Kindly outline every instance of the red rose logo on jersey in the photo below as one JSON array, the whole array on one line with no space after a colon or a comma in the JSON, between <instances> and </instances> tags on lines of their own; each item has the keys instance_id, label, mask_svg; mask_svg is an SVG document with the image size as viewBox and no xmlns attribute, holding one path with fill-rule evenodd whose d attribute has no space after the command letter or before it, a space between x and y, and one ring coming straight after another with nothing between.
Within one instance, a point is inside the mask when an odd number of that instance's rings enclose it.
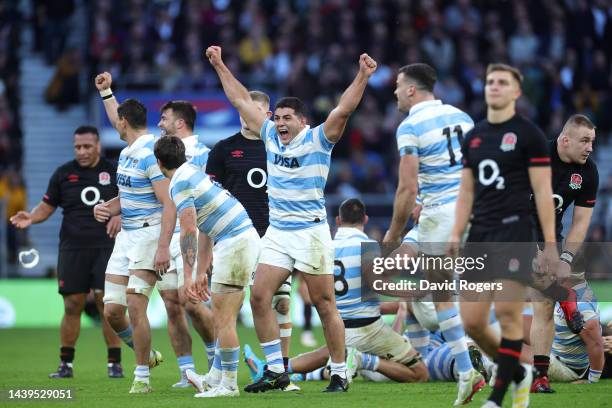
<instances>
[{"instance_id":1,"label":"red rose logo on jersey","mask_svg":"<svg viewBox=\"0 0 612 408\"><path fill-rule=\"evenodd\" d=\"M107 172L102 172L100 173L99 174L99 184L102 185L109 185L111 181L111 178L109 173Z\"/></svg>"},{"instance_id":2,"label":"red rose logo on jersey","mask_svg":"<svg viewBox=\"0 0 612 408\"><path fill-rule=\"evenodd\" d=\"M501 151L507 152L515 150L516 145L517 141L517 136L514 132L510 132L503 135L502 140L500 147Z\"/></svg>"},{"instance_id":3,"label":"red rose logo on jersey","mask_svg":"<svg viewBox=\"0 0 612 408\"><path fill-rule=\"evenodd\" d=\"M582 184L582 176L579 174L575 173L571 175L570 180L569 187L575 190L580 189Z\"/></svg>"},{"instance_id":4,"label":"red rose logo on jersey","mask_svg":"<svg viewBox=\"0 0 612 408\"><path fill-rule=\"evenodd\" d=\"M514 258L511 258L508 265L508 270L511 272L516 272L518 271L520 267L520 263L518 259Z\"/></svg>"}]
</instances>

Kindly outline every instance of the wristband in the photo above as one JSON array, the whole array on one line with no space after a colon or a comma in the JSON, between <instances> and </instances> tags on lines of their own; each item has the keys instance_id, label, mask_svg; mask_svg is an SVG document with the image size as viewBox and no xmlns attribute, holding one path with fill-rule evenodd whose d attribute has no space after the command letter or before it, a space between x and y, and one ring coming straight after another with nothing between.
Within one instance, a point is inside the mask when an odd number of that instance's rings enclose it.
<instances>
[{"instance_id":1,"label":"wristband","mask_svg":"<svg viewBox=\"0 0 612 408\"><path fill-rule=\"evenodd\" d=\"M113 93L110 87L109 88L99 91L99 93L103 100L109 99L113 97Z\"/></svg>"},{"instance_id":2,"label":"wristband","mask_svg":"<svg viewBox=\"0 0 612 408\"><path fill-rule=\"evenodd\" d=\"M574 258L574 253L573 255L570 251L564 250L560 256L560 260L567 263L571 266L573 262Z\"/></svg>"},{"instance_id":3,"label":"wristband","mask_svg":"<svg viewBox=\"0 0 612 408\"><path fill-rule=\"evenodd\" d=\"M601 377L602 371L595 370L591 369L589 369L588 380L589 383L597 383Z\"/></svg>"}]
</instances>

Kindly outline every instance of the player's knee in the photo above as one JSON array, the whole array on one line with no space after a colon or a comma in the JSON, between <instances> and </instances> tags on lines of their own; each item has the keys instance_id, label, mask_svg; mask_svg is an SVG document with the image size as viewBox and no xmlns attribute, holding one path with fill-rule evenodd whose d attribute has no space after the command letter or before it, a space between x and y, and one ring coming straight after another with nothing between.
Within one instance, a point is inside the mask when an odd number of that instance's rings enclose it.
<instances>
[{"instance_id":1,"label":"player's knee","mask_svg":"<svg viewBox=\"0 0 612 408\"><path fill-rule=\"evenodd\" d=\"M257 311L262 311L265 307L270 308L272 297L268 295L267 291L257 289L253 287L253 289L250 295L250 302L252 310Z\"/></svg>"},{"instance_id":2,"label":"player's knee","mask_svg":"<svg viewBox=\"0 0 612 408\"><path fill-rule=\"evenodd\" d=\"M103 313L105 318L109 323L113 327L123 322L125 317L125 309L122 307L112 307L115 306L111 304L107 304L104 308L104 312Z\"/></svg>"},{"instance_id":3,"label":"player's knee","mask_svg":"<svg viewBox=\"0 0 612 408\"><path fill-rule=\"evenodd\" d=\"M290 300L287 298L282 298L276 303L275 308L276 312L281 315L287 315L289 314L290 306Z\"/></svg>"},{"instance_id":4,"label":"player's knee","mask_svg":"<svg viewBox=\"0 0 612 408\"><path fill-rule=\"evenodd\" d=\"M80 315L84 307L84 305L80 300L69 297L65 297L64 300L64 311L66 315L72 316L76 316Z\"/></svg>"}]
</instances>

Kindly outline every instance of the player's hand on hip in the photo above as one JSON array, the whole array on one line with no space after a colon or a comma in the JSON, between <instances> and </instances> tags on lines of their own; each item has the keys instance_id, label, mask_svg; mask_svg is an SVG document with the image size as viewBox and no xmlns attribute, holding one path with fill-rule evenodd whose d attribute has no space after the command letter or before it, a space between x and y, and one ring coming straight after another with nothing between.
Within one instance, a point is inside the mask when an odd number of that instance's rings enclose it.
<instances>
[{"instance_id":1,"label":"player's hand on hip","mask_svg":"<svg viewBox=\"0 0 612 408\"><path fill-rule=\"evenodd\" d=\"M111 214L109 209L103 204L97 204L94 208L93 210L94 214L94 218L99 222L106 222L111 218Z\"/></svg>"},{"instance_id":2,"label":"player's hand on hip","mask_svg":"<svg viewBox=\"0 0 612 408\"><path fill-rule=\"evenodd\" d=\"M121 218L118 214L117 216L113 216L109 221L106 226L106 231L109 237L114 239L120 231L121 229Z\"/></svg>"},{"instance_id":3,"label":"player's hand on hip","mask_svg":"<svg viewBox=\"0 0 612 408\"><path fill-rule=\"evenodd\" d=\"M10 218L10 222L16 227L20 229L23 229L29 227L32 223L31 215L29 212L25 211L19 211L19 212L11 217Z\"/></svg>"},{"instance_id":4,"label":"player's hand on hip","mask_svg":"<svg viewBox=\"0 0 612 408\"><path fill-rule=\"evenodd\" d=\"M108 72L104 72L99 74L98 74L95 79L95 85L98 91L101 91L110 88L112 83L112 77L110 73Z\"/></svg>"},{"instance_id":5,"label":"player's hand on hip","mask_svg":"<svg viewBox=\"0 0 612 408\"><path fill-rule=\"evenodd\" d=\"M206 51L206 56L211 64L211 65L216 66L221 65L222 61L221 47L217 46L209 46Z\"/></svg>"},{"instance_id":6,"label":"player's hand on hip","mask_svg":"<svg viewBox=\"0 0 612 408\"><path fill-rule=\"evenodd\" d=\"M363 54L361 54L359 61L359 67L360 71L367 75L368 77L372 75L376 70L377 68L377 62L366 53Z\"/></svg>"},{"instance_id":7,"label":"player's hand on hip","mask_svg":"<svg viewBox=\"0 0 612 408\"><path fill-rule=\"evenodd\" d=\"M168 247L162 246L158 246L155 256L154 261L154 265L155 269L160 276L167 272L170 265L170 252Z\"/></svg>"}]
</instances>

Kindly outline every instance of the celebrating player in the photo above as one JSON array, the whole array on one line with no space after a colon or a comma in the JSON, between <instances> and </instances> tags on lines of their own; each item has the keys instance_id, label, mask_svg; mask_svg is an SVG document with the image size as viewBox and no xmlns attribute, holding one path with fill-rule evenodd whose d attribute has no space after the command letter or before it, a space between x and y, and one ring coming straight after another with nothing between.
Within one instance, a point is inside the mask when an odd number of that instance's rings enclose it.
<instances>
[{"instance_id":1,"label":"celebrating player","mask_svg":"<svg viewBox=\"0 0 612 408\"><path fill-rule=\"evenodd\" d=\"M197 239L196 233L198 229L214 241L213 270L211 284L213 312L217 344L214 364L207 376L198 376L191 370L187 370L187 376L201 391L196 397L238 396L237 379L237 368L239 360L239 342L236 329L236 319L244 298L244 289L256 264L259 252L259 237L242 205L226 191L214 184L202 169L186 161L184 145L179 138L170 136L159 139L155 145L155 155L165 176L171 179L170 192L179 214L181 250L184 260L186 293L192 302L196 303L209 298L207 271L211 253L207 241ZM197 258L198 263L195 283L191 277Z\"/></svg>"},{"instance_id":2,"label":"celebrating player","mask_svg":"<svg viewBox=\"0 0 612 408\"><path fill-rule=\"evenodd\" d=\"M164 303L168 318L167 323L169 337L177 358L180 374L180 381L172 385L176 388L185 388L190 386L185 375L186 370L194 368L192 353L192 341L183 309L184 306L191 319L195 328L205 343L210 366L214 357L214 337L211 312L204 304L187 302L182 288L183 284L183 263L180 251L178 222L173 233L169 248L171 261L169 270L161 276L161 280L157 282L157 286ZM160 120L158 125L163 134L174 134L181 138L186 147L186 156L201 167L205 167L209 150L205 145L198 140L198 136L193 134L193 129L195 124L196 112L192 104L186 101L170 101L162 106ZM118 119L117 114L118 100L114 97L104 98L105 109L111 123L117 123ZM111 92L112 78L111 73L105 72L96 77L96 86L102 92Z\"/></svg>"},{"instance_id":3,"label":"celebrating player","mask_svg":"<svg viewBox=\"0 0 612 408\"><path fill-rule=\"evenodd\" d=\"M74 133L74 147L75 159L58 167L52 176L43 199L31 212L20 211L9 219L17 228L25 228L45 221L53 214L57 207L63 208L63 218L61 227L58 263L58 286L64 302L64 314L60 328L60 365L57 371L49 375L53 378L67 378L73 376L73 361L75 353L75 347L80 331L81 313L84 308L87 294L93 288L97 307L101 316L103 333L108 349L108 377L122 377L120 340L109 325L103 311L104 281L104 272L111 253L114 239L122 227L120 216L111 217L104 225L96 222L92 215L92 207L100 202L114 198L117 194L115 166L107 160L100 157L100 146L98 130L92 126L79 126Z\"/></svg>"},{"instance_id":4,"label":"celebrating player","mask_svg":"<svg viewBox=\"0 0 612 408\"><path fill-rule=\"evenodd\" d=\"M118 105L116 120L113 125L128 145L120 154L117 175L119 197L94 207L94 215L98 221L105 222L108 218L121 213L122 230L118 235L106 270L105 293L105 314L114 330L129 346L134 348L136 356L135 378L130 393L147 393L152 391L149 382L149 367L157 364L159 354L151 350L151 338L149 322L146 313L148 301L158 277L167 271L170 263L169 246L175 221L176 209L168 195L168 182L159 169L152 151L155 137L147 133L146 122L146 107L134 99L129 99ZM102 97L106 101L114 97L109 87L105 87L105 78L100 74L95 80ZM126 306L129 312L129 323L125 317ZM112 109L106 102L107 111Z\"/></svg>"},{"instance_id":5,"label":"celebrating player","mask_svg":"<svg viewBox=\"0 0 612 408\"><path fill-rule=\"evenodd\" d=\"M266 190L267 175L266 156L265 146L257 132L249 129L241 116L241 129L234 135L217 143L210 152L206 168L206 172L232 194L244 206L258 233L262 238L269 225L269 215L268 198ZM287 368L292 327L290 309L291 276L289 277L274 295L272 305L275 311L280 331L281 347L285 369ZM273 114L269 111L270 99L268 95L259 91L250 91L249 93L257 108L264 112L268 118ZM291 383L284 391L300 389ZM245 347L245 355L249 349Z\"/></svg>"},{"instance_id":6,"label":"celebrating player","mask_svg":"<svg viewBox=\"0 0 612 408\"><path fill-rule=\"evenodd\" d=\"M408 219L414 208L418 193L422 206L419 219L418 239L420 251L429 256L439 256L444 254L452 227L461 174L461 144L463 137L473 126L473 120L464 112L435 98L432 92L437 79L435 70L427 64L418 63L405 66L398 71L396 93L399 111L410 113L397 128L397 140L400 157L398 188L396 193L392 220L383 242L399 246ZM486 385L484 379L472 366L461 320L448 291L437 290L433 294L442 335L448 340L459 371L458 392L454 405L460 405L470 401L473 395ZM443 282L451 277L453 271L439 271L427 270L428 280L438 280Z\"/></svg>"},{"instance_id":7,"label":"celebrating player","mask_svg":"<svg viewBox=\"0 0 612 408\"><path fill-rule=\"evenodd\" d=\"M274 321L271 305L273 295L294 269L304 273L304 279L323 323L325 336L331 357L331 379L327 391L346 391L348 387L344 350L344 328L336 310L333 289L333 249L324 203L323 192L328 174L333 146L340 140L349 117L356 108L361 99L369 78L376 69L376 62L365 53L360 56L358 73L324 123L311 129L306 123L306 107L299 99L291 97L279 99L274 110L274 121L268 120L254 104L247 90L232 74L221 60L221 47L211 46L206 50L206 55L219 76L228 99L238 110L249 129L259 132L266 148L268 163L268 190L270 210L270 225L262 241L262 249L251 294L251 302L256 330L269 366L261 380L244 388L248 392L259 392L288 386L289 378L283 366L278 327Z\"/></svg>"},{"instance_id":8,"label":"celebrating player","mask_svg":"<svg viewBox=\"0 0 612 408\"><path fill-rule=\"evenodd\" d=\"M455 224L452 228L450 254L456 254L457 246L471 217L471 227L467 242L494 243L489 246L486 276L475 276L467 271L462 276L466 279L502 282L503 290L483 292L477 302L462 301L461 314L467 333L486 354L497 358L498 368L494 389L485 407L499 407L511 382L513 407L528 407L532 375L530 366L521 366L519 362L523 336L522 313L527 285L531 283L531 261L535 255L530 246L519 252L514 249L516 242L532 243L535 239L530 215L531 211L529 198L533 189L538 216L546 244L540 261L541 271L555 271L558 260L558 253L555 245L554 212L552 197L550 162L545 136L533 123L516 113L516 100L520 97L522 76L516 68L502 64L490 64L486 73L485 97L487 106L487 118L476 125L466 136L462 149L464 166L456 209ZM495 314L501 325L501 342L488 326L491 301L495 302ZM516 301L507 301L510 297Z\"/></svg>"}]
</instances>

